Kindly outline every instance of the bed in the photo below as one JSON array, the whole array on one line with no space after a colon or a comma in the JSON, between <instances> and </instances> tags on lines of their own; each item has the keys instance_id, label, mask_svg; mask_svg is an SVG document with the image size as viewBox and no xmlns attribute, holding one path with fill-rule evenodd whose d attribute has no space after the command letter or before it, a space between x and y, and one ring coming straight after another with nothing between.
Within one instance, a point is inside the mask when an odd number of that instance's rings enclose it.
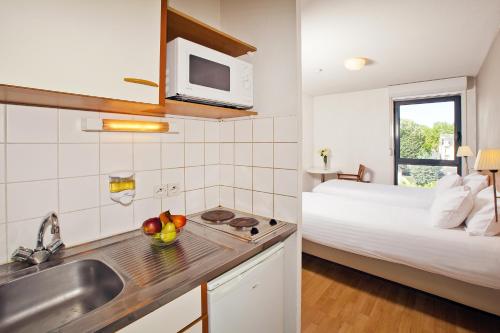
<instances>
[{"instance_id":1,"label":"bed","mask_svg":"<svg viewBox=\"0 0 500 333\"><path fill-rule=\"evenodd\" d=\"M382 189L387 193L386 197L372 189L356 195L357 188L347 186L347 194L334 187L334 191L325 193L312 192L303 192L303 251L310 254L373 274L471 306L500 315L500 308L498 301L500 297L500 237L476 237L468 236L461 227L454 229L438 229L428 225L429 211L423 204L425 194L418 205L411 206L410 194L406 199L399 189ZM387 205L392 201L399 200L397 204ZM371 186L375 184L361 184Z\"/></svg>"},{"instance_id":2,"label":"bed","mask_svg":"<svg viewBox=\"0 0 500 333\"><path fill-rule=\"evenodd\" d=\"M433 202L435 193L433 189L396 186L383 184L368 183L348 181L333 179L320 184L313 189L313 193L323 193L337 195L354 199L389 204L393 206L395 205L404 207L429 208Z\"/></svg>"}]
</instances>

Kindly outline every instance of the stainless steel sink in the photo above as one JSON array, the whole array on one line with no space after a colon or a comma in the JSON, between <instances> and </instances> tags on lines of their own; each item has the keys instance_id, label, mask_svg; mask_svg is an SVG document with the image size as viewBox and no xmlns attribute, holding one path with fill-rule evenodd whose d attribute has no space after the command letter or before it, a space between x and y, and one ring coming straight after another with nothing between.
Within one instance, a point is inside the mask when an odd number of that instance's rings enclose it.
<instances>
[{"instance_id":1,"label":"stainless steel sink","mask_svg":"<svg viewBox=\"0 0 500 333\"><path fill-rule=\"evenodd\" d=\"M82 260L47 269L13 281L0 286L0 332L45 332L59 327L105 304L115 298L122 290L124 285L122 280L115 271L101 261L95 260Z\"/></svg>"}]
</instances>

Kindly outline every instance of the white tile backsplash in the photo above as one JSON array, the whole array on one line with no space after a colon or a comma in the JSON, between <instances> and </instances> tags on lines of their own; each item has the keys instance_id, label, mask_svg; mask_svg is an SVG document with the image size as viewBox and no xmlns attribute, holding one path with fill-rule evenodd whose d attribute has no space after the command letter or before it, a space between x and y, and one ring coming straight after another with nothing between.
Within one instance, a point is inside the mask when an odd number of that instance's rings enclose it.
<instances>
[{"instance_id":1,"label":"white tile backsplash","mask_svg":"<svg viewBox=\"0 0 500 333\"><path fill-rule=\"evenodd\" d=\"M6 123L7 135L7 143L58 143L58 113L57 109L16 105L7 105Z\"/></svg>"},{"instance_id":2,"label":"white tile backsplash","mask_svg":"<svg viewBox=\"0 0 500 333\"><path fill-rule=\"evenodd\" d=\"M99 143L99 132L86 132L81 130L81 119L99 119L99 113L95 112L82 111L70 110L59 110L59 143Z\"/></svg>"},{"instance_id":3,"label":"white tile backsplash","mask_svg":"<svg viewBox=\"0 0 500 333\"><path fill-rule=\"evenodd\" d=\"M297 169L298 165L297 158L297 143L274 143L274 167L276 168L293 169Z\"/></svg>"},{"instance_id":4,"label":"white tile backsplash","mask_svg":"<svg viewBox=\"0 0 500 333\"><path fill-rule=\"evenodd\" d=\"M0 143L6 142L5 141L5 106L4 104L0 104Z\"/></svg>"},{"instance_id":5,"label":"white tile backsplash","mask_svg":"<svg viewBox=\"0 0 500 333\"><path fill-rule=\"evenodd\" d=\"M253 143L253 166L264 167L268 167L273 168L273 143Z\"/></svg>"},{"instance_id":6,"label":"white tile backsplash","mask_svg":"<svg viewBox=\"0 0 500 333\"><path fill-rule=\"evenodd\" d=\"M209 209L214 208L219 206L220 202L219 197L220 193L219 188L218 186L214 186L212 187L206 187L205 190L205 205L206 209Z\"/></svg>"},{"instance_id":7,"label":"white tile backsplash","mask_svg":"<svg viewBox=\"0 0 500 333\"><path fill-rule=\"evenodd\" d=\"M185 192L186 210L186 214L193 214L205 210L205 193L204 189L199 189L197 190L189 191Z\"/></svg>"},{"instance_id":8,"label":"white tile backsplash","mask_svg":"<svg viewBox=\"0 0 500 333\"><path fill-rule=\"evenodd\" d=\"M206 165L205 168L205 187L210 187L215 186L220 184L220 166L218 165Z\"/></svg>"},{"instance_id":9,"label":"white tile backsplash","mask_svg":"<svg viewBox=\"0 0 500 333\"><path fill-rule=\"evenodd\" d=\"M234 142L234 121L222 121L220 124L220 142Z\"/></svg>"},{"instance_id":10,"label":"white tile backsplash","mask_svg":"<svg viewBox=\"0 0 500 333\"><path fill-rule=\"evenodd\" d=\"M219 143L206 143L204 148L205 152L205 165L209 165L218 164L220 163L220 147Z\"/></svg>"},{"instance_id":11,"label":"white tile backsplash","mask_svg":"<svg viewBox=\"0 0 500 333\"><path fill-rule=\"evenodd\" d=\"M298 179L297 172L296 170L274 169L274 193L279 194L291 196L296 196L298 191L298 187L297 183Z\"/></svg>"},{"instance_id":12,"label":"white tile backsplash","mask_svg":"<svg viewBox=\"0 0 500 333\"><path fill-rule=\"evenodd\" d=\"M57 178L57 144L6 144L7 167L6 165L7 173L7 182L30 181L49 179L53 179Z\"/></svg>"},{"instance_id":13,"label":"white tile backsplash","mask_svg":"<svg viewBox=\"0 0 500 333\"><path fill-rule=\"evenodd\" d=\"M298 137L297 132L297 118L294 116L286 116L282 117L274 117L274 142L297 142Z\"/></svg>"},{"instance_id":14,"label":"white tile backsplash","mask_svg":"<svg viewBox=\"0 0 500 333\"><path fill-rule=\"evenodd\" d=\"M7 184L7 222L35 218L44 216L51 211L58 211L58 180L47 180L43 181L14 183Z\"/></svg>"},{"instance_id":15,"label":"white tile backsplash","mask_svg":"<svg viewBox=\"0 0 500 333\"><path fill-rule=\"evenodd\" d=\"M253 142L273 142L273 118L258 118L253 120Z\"/></svg>"},{"instance_id":16,"label":"white tile backsplash","mask_svg":"<svg viewBox=\"0 0 500 333\"><path fill-rule=\"evenodd\" d=\"M99 207L99 176L87 176L89 177L66 178L59 180L59 204L61 213L97 207Z\"/></svg>"},{"instance_id":17,"label":"white tile backsplash","mask_svg":"<svg viewBox=\"0 0 500 333\"><path fill-rule=\"evenodd\" d=\"M186 143L185 148L185 165L186 167L193 166L199 166L204 165L204 144L202 143Z\"/></svg>"},{"instance_id":18,"label":"white tile backsplash","mask_svg":"<svg viewBox=\"0 0 500 333\"><path fill-rule=\"evenodd\" d=\"M99 174L99 144L59 144L59 177L73 177Z\"/></svg>"},{"instance_id":19,"label":"white tile backsplash","mask_svg":"<svg viewBox=\"0 0 500 333\"><path fill-rule=\"evenodd\" d=\"M134 225L133 204L125 206L118 204L113 204L113 205L101 207L100 211L101 219L101 236L108 236L121 233L135 229Z\"/></svg>"},{"instance_id":20,"label":"white tile backsplash","mask_svg":"<svg viewBox=\"0 0 500 333\"><path fill-rule=\"evenodd\" d=\"M221 206L234 209L234 187L220 186L220 204Z\"/></svg>"},{"instance_id":21,"label":"white tile backsplash","mask_svg":"<svg viewBox=\"0 0 500 333\"><path fill-rule=\"evenodd\" d=\"M5 166L6 162L5 157L5 144L0 144L0 183L5 183L5 177L6 179L5 170Z\"/></svg>"},{"instance_id":22,"label":"white tile backsplash","mask_svg":"<svg viewBox=\"0 0 500 333\"><path fill-rule=\"evenodd\" d=\"M109 118L151 120L146 117L44 108L8 106L12 113L7 114L0 104L0 143L3 138L22 148L14 149L17 156L30 156L30 160L40 152L47 152L41 148L50 146L52 150L48 154L55 163L24 167L20 158L2 152L8 145L0 144L0 263L7 261L7 254L19 245L33 246L40 218L53 209L60 214L62 232L65 243L70 246L134 229L146 219L168 209L174 214L194 213L220 205L270 217L275 217L293 222L297 220L297 194L291 189L297 186L297 144L296 117L273 117L216 121L179 118L175 116L150 119L170 122L170 130L179 134L109 133L89 133L80 131L81 118ZM108 173L121 170L134 170L136 174L136 198L130 206L123 206L110 200L109 195ZM177 183L180 189L179 194L158 199L153 198L156 186ZM12 166L13 173L2 177L3 165ZM22 153L24 144L37 144L29 148L26 153Z\"/></svg>"},{"instance_id":23,"label":"white tile backsplash","mask_svg":"<svg viewBox=\"0 0 500 333\"><path fill-rule=\"evenodd\" d=\"M248 119L249 120L245 120L235 121L235 142L252 142L252 120Z\"/></svg>"},{"instance_id":24,"label":"white tile backsplash","mask_svg":"<svg viewBox=\"0 0 500 333\"><path fill-rule=\"evenodd\" d=\"M168 143L166 144L162 144L162 150L161 154L162 162L162 168L175 168L184 167L185 163L184 158L184 143Z\"/></svg>"},{"instance_id":25,"label":"white tile backsplash","mask_svg":"<svg viewBox=\"0 0 500 333\"><path fill-rule=\"evenodd\" d=\"M134 143L133 148L133 160L134 170L138 171L151 170L157 170L161 168L161 143Z\"/></svg>"},{"instance_id":26,"label":"white tile backsplash","mask_svg":"<svg viewBox=\"0 0 500 333\"><path fill-rule=\"evenodd\" d=\"M0 223L5 223L6 221L6 194L5 192L6 188L5 184L0 184Z\"/></svg>"},{"instance_id":27,"label":"white tile backsplash","mask_svg":"<svg viewBox=\"0 0 500 333\"><path fill-rule=\"evenodd\" d=\"M234 186L238 188L247 189L252 189L252 167L244 166L235 166L234 171L235 177Z\"/></svg>"},{"instance_id":28,"label":"white tile backsplash","mask_svg":"<svg viewBox=\"0 0 500 333\"><path fill-rule=\"evenodd\" d=\"M253 191L253 214L266 217L274 217L273 210L273 194L261 192Z\"/></svg>"},{"instance_id":29,"label":"white tile backsplash","mask_svg":"<svg viewBox=\"0 0 500 333\"><path fill-rule=\"evenodd\" d=\"M236 165L240 165L251 166L252 164L252 143L235 143L235 151L234 164Z\"/></svg>"},{"instance_id":30,"label":"white tile backsplash","mask_svg":"<svg viewBox=\"0 0 500 333\"><path fill-rule=\"evenodd\" d=\"M220 165L220 184L226 186L234 186L234 166L232 165Z\"/></svg>"},{"instance_id":31,"label":"white tile backsplash","mask_svg":"<svg viewBox=\"0 0 500 333\"><path fill-rule=\"evenodd\" d=\"M221 143L220 146L220 163L223 164L233 164L234 162L234 143Z\"/></svg>"},{"instance_id":32,"label":"white tile backsplash","mask_svg":"<svg viewBox=\"0 0 500 333\"><path fill-rule=\"evenodd\" d=\"M109 174L113 172L120 171L124 171L133 170L133 145L126 143L106 143L100 145L100 174Z\"/></svg>"},{"instance_id":33,"label":"white tile backsplash","mask_svg":"<svg viewBox=\"0 0 500 333\"><path fill-rule=\"evenodd\" d=\"M244 211L242 212L252 213L252 192L251 190L247 190L236 188L234 190L235 195L234 204L234 208L237 210Z\"/></svg>"},{"instance_id":34,"label":"white tile backsplash","mask_svg":"<svg viewBox=\"0 0 500 333\"><path fill-rule=\"evenodd\" d=\"M204 121L198 120L185 120L185 141L188 142L204 142L204 128L205 126Z\"/></svg>"},{"instance_id":35,"label":"white tile backsplash","mask_svg":"<svg viewBox=\"0 0 500 333\"><path fill-rule=\"evenodd\" d=\"M185 206L185 193L183 192L177 196L167 197L162 199L162 211L170 210L171 214L184 214L186 213Z\"/></svg>"},{"instance_id":36,"label":"white tile backsplash","mask_svg":"<svg viewBox=\"0 0 500 333\"><path fill-rule=\"evenodd\" d=\"M152 197L154 195L154 191L157 186L161 184L161 179L162 175L160 170L153 170L151 171L141 171L135 173L136 187L136 194L135 198L140 199ZM107 195L109 196L109 192Z\"/></svg>"},{"instance_id":37,"label":"white tile backsplash","mask_svg":"<svg viewBox=\"0 0 500 333\"><path fill-rule=\"evenodd\" d=\"M267 168L253 167L253 189L257 191L273 193L273 168Z\"/></svg>"},{"instance_id":38,"label":"white tile backsplash","mask_svg":"<svg viewBox=\"0 0 500 333\"><path fill-rule=\"evenodd\" d=\"M199 189L204 187L204 168L203 166L200 166L196 167L186 167L185 170L185 187L186 191L192 190Z\"/></svg>"},{"instance_id":39,"label":"white tile backsplash","mask_svg":"<svg viewBox=\"0 0 500 333\"><path fill-rule=\"evenodd\" d=\"M174 169L164 169L162 172L162 184L165 185L174 184L178 185L179 191L184 191L185 177L184 172L185 174L185 169L183 168L178 168Z\"/></svg>"},{"instance_id":40,"label":"white tile backsplash","mask_svg":"<svg viewBox=\"0 0 500 333\"><path fill-rule=\"evenodd\" d=\"M149 218L156 217L162 212L161 207L161 200L153 198L148 198L146 199L134 200L133 204L134 210L134 225L136 228L140 227L145 220Z\"/></svg>"},{"instance_id":41,"label":"white tile backsplash","mask_svg":"<svg viewBox=\"0 0 500 333\"><path fill-rule=\"evenodd\" d=\"M100 236L100 215L99 208L94 208L83 210L59 214L61 233L65 246L72 246L98 239Z\"/></svg>"},{"instance_id":42,"label":"white tile backsplash","mask_svg":"<svg viewBox=\"0 0 500 333\"><path fill-rule=\"evenodd\" d=\"M184 137L185 131L184 132L185 126L185 124L184 119L175 118L171 118L169 117L164 120L165 121L169 123L169 132L173 132L171 133L167 133L161 134L161 141L165 143L182 142L186 141L185 140L185 135Z\"/></svg>"},{"instance_id":43,"label":"white tile backsplash","mask_svg":"<svg viewBox=\"0 0 500 333\"><path fill-rule=\"evenodd\" d=\"M205 142L209 142L218 143L220 140L220 129L219 131L220 126L220 122L216 121L205 121Z\"/></svg>"}]
</instances>

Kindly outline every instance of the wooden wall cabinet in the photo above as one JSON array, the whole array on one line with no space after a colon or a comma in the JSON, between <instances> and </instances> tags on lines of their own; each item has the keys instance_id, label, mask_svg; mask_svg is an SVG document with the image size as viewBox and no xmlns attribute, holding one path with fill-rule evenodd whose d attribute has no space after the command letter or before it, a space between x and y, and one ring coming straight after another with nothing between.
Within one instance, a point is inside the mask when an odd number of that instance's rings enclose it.
<instances>
[{"instance_id":1,"label":"wooden wall cabinet","mask_svg":"<svg viewBox=\"0 0 500 333\"><path fill-rule=\"evenodd\" d=\"M24 0L10 1L0 3L0 83L10 85L130 101L158 104L159 98L159 87L124 82L125 77L138 78L158 83L160 62L161 0L105 0L68 1L62 0L44 0L38 1Z\"/></svg>"}]
</instances>

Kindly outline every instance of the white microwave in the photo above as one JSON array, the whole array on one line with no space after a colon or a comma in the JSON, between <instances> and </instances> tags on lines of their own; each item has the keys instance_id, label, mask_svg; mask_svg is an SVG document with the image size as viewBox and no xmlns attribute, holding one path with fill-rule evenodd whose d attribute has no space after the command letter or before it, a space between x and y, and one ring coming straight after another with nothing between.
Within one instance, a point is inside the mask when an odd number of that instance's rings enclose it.
<instances>
[{"instance_id":1,"label":"white microwave","mask_svg":"<svg viewBox=\"0 0 500 333\"><path fill-rule=\"evenodd\" d=\"M167 98L205 104L244 109L250 109L253 105L253 69L252 64L206 47L181 38L177 38L167 43L167 75L166 94Z\"/></svg>"}]
</instances>

